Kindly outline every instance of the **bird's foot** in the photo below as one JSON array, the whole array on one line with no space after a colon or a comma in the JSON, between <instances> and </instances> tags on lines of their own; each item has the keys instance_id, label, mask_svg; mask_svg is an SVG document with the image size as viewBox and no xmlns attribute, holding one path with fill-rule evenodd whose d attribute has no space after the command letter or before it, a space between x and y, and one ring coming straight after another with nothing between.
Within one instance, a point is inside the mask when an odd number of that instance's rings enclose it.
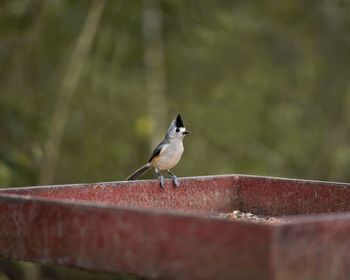
<instances>
[{"instance_id":1,"label":"bird's foot","mask_svg":"<svg viewBox=\"0 0 350 280\"><path fill-rule=\"evenodd\" d=\"M179 187L179 183L178 179L174 174L172 177L173 183L175 187Z\"/></svg>"},{"instance_id":2,"label":"bird's foot","mask_svg":"<svg viewBox=\"0 0 350 280\"><path fill-rule=\"evenodd\" d=\"M164 176L160 175L159 177L160 183L161 188L164 189L165 183L165 181Z\"/></svg>"}]
</instances>

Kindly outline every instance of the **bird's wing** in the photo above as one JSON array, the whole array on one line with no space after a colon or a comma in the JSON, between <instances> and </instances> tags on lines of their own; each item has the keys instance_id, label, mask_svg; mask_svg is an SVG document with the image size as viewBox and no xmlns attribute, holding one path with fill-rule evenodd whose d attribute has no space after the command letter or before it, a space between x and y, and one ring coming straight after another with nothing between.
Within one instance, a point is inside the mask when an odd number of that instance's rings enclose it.
<instances>
[{"instance_id":1,"label":"bird's wing","mask_svg":"<svg viewBox=\"0 0 350 280\"><path fill-rule=\"evenodd\" d=\"M161 153L162 150L167 143L168 142L165 138L161 143L157 145L157 146L153 151L148 161L149 162L150 162Z\"/></svg>"}]
</instances>

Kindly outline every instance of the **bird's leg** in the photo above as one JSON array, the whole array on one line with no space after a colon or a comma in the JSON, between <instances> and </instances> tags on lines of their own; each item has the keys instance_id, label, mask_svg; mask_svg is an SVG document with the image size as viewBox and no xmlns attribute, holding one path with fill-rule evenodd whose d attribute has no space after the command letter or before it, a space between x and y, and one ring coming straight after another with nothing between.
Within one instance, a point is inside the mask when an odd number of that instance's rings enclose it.
<instances>
[{"instance_id":1,"label":"bird's leg","mask_svg":"<svg viewBox=\"0 0 350 280\"><path fill-rule=\"evenodd\" d=\"M163 190L164 188L164 186L165 182L164 177L157 168L156 170L155 168L155 172L156 172L158 176L160 181L160 185Z\"/></svg>"},{"instance_id":2,"label":"bird's leg","mask_svg":"<svg viewBox=\"0 0 350 280\"><path fill-rule=\"evenodd\" d=\"M173 181L173 183L177 188L179 185L178 179L175 174L173 174L170 170L166 170L166 171L171 177Z\"/></svg>"}]
</instances>

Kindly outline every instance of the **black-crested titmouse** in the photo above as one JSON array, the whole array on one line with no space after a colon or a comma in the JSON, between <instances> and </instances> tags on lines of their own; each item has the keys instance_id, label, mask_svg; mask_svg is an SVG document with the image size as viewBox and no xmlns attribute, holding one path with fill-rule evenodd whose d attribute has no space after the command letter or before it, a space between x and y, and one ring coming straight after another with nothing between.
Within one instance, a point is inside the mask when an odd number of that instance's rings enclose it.
<instances>
[{"instance_id":1,"label":"black-crested titmouse","mask_svg":"<svg viewBox=\"0 0 350 280\"><path fill-rule=\"evenodd\" d=\"M164 178L160 171L166 171L171 177L175 186L180 186L177 177L170 171L180 160L184 150L183 143L183 139L189 132L184 126L180 114L178 114L176 118L171 123L169 127L165 137L157 147L153 151L147 163L143 166L137 170L126 179L129 180L136 180L145 173L152 168L154 168L160 180L160 184L163 189L164 187Z\"/></svg>"}]
</instances>

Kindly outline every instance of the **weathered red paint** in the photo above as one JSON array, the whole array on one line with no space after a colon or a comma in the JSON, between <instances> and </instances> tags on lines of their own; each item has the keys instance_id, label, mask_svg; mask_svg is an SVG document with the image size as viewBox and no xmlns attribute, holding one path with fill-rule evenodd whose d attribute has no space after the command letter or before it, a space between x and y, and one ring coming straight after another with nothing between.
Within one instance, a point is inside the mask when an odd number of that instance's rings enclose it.
<instances>
[{"instance_id":1,"label":"weathered red paint","mask_svg":"<svg viewBox=\"0 0 350 280\"><path fill-rule=\"evenodd\" d=\"M0 256L4 258L74 266L82 268L107 272L129 272L144 276L177 279L350 279L350 185L346 184L233 175L229 176L197 177L180 179L180 188L173 188L169 179L164 190L160 189L158 181L151 180L143 181L88 184L7 189L0 191ZM230 212L234 210L250 211L256 214L280 215L291 215L292 222L285 224L260 224L222 220L208 215L217 212Z\"/></svg>"}]
</instances>

